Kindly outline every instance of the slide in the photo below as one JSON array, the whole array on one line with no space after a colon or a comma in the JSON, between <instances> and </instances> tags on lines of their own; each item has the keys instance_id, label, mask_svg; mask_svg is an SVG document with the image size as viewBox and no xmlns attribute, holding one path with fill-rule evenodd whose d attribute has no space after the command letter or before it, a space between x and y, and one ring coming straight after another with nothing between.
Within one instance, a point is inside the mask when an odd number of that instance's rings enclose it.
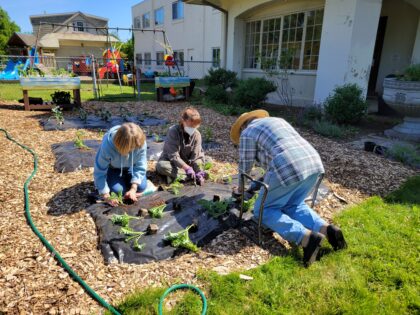
<instances>
[{"instance_id":1,"label":"slide","mask_svg":"<svg viewBox=\"0 0 420 315\"><path fill-rule=\"evenodd\" d=\"M19 73L18 69L19 67L22 63L20 60L16 62L10 59L7 63L5 68L0 74L0 80L19 80ZM30 63L30 59L28 58L27 58L23 68L24 72L27 69Z\"/></svg>"}]
</instances>

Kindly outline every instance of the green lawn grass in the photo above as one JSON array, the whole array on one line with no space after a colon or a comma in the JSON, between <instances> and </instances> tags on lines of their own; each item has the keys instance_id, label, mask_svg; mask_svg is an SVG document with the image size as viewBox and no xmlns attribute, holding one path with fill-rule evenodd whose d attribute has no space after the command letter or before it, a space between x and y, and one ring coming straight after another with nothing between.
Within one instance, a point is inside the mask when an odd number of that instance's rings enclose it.
<instances>
[{"instance_id":1,"label":"green lawn grass","mask_svg":"<svg viewBox=\"0 0 420 315\"><path fill-rule=\"evenodd\" d=\"M121 86L122 93L118 84L109 84L108 87L105 83L100 85L101 91L101 99L108 101L120 101L135 100L132 86ZM0 100L6 100L15 101L23 98L21 87L19 83L0 83ZM141 100L154 100L156 97L155 91L153 83L141 83ZM81 97L82 101L92 100L94 99L93 88L93 84L89 83L81 83ZM45 101L51 101L51 95L55 90L47 90L43 91L29 91L29 97L41 97Z\"/></svg>"},{"instance_id":2,"label":"green lawn grass","mask_svg":"<svg viewBox=\"0 0 420 315\"><path fill-rule=\"evenodd\" d=\"M420 224L420 207L418 196L420 192L420 175L413 178L389 198L393 203L377 197L372 197L359 205L348 208L335 217L335 221L343 229L349 248L338 252L329 252L309 268L304 268L300 262L302 254L300 250L294 250L287 256L274 258L264 266L243 273L253 277L252 281L241 280L238 273L220 276L213 272L203 271L199 275L208 300L208 314L420 314L420 266L419 262L420 244L419 230ZM163 289L147 289L129 296L117 306L124 314L157 314L157 304ZM167 314L200 314L201 306L199 297L192 293L185 293L177 305Z\"/></svg>"}]
</instances>

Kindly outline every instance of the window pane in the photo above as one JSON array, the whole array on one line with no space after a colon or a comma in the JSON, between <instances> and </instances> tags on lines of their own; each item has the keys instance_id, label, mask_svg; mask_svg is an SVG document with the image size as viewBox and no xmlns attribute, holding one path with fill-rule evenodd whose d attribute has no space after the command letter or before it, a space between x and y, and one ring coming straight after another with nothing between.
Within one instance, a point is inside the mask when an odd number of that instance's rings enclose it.
<instances>
[{"instance_id":1,"label":"window pane","mask_svg":"<svg viewBox=\"0 0 420 315\"><path fill-rule=\"evenodd\" d=\"M259 53L259 48L261 36L261 21L255 21L249 22L247 24L246 30L248 30L246 33L245 46L246 44L245 51L245 59L244 64L245 68L256 68L258 63ZM265 24L262 26L265 27Z\"/></svg>"},{"instance_id":2,"label":"window pane","mask_svg":"<svg viewBox=\"0 0 420 315\"><path fill-rule=\"evenodd\" d=\"M158 8L160 9L155 10L155 25L162 25L164 22L164 9L162 8Z\"/></svg>"},{"instance_id":3,"label":"window pane","mask_svg":"<svg viewBox=\"0 0 420 315\"><path fill-rule=\"evenodd\" d=\"M307 12L307 17L308 25L306 29L305 48L304 53L305 57L303 65L303 69L310 70L316 70L318 65L318 58L320 47L320 42L322 30L323 10L319 10Z\"/></svg>"},{"instance_id":4,"label":"window pane","mask_svg":"<svg viewBox=\"0 0 420 315\"><path fill-rule=\"evenodd\" d=\"M320 40L321 38L322 26L320 25L316 26L315 25L314 34L314 40Z\"/></svg>"},{"instance_id":5,"label":"window pane","mask_svg":"<svg viewBox=\"0 0 420 315\"><path fill-rule=\"evenodd\" d=\"M149 28L150 26L150 15L151 14L148 13L144 14L142 18L143 28Z\"/></svg>"},{"instance_id":6,"label":"window pane","mask_svg":"<svg viewBox=\"0 0 420 315\"><path fill-rule=\"evenodd\" d=\"M315 24L322 24L323 22L323 18L324 10L322 9L320 10L318 10L316 11Z\"/></svg>"},{"instance_id":7,"label":"window pane","mask_svg":"<svg viewBox=\"0 0 420 315\"><path fill-rule=\"evenodd\" d=\"M308 26L312 26L314 24L315 20L315 11L310 11L309 13L308 11L307 18L307 24Z\"/></svg>"}]
</instances>

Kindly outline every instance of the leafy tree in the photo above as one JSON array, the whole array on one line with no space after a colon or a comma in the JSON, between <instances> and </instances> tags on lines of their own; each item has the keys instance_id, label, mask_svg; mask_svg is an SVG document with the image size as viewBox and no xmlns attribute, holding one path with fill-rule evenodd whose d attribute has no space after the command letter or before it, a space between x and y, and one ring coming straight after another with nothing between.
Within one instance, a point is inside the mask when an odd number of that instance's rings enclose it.
<instances>
[{"instance_id":1,"label":"leafy tree","mask_svg":"<svg viewBox=\"0 0 420 315\"><path fill-rule=\"evenodd\" d=\"M123 44L121 47L121 51L125 54L127 59L131 61L135 60L134 59L134 42L132 38L130 39L124 43Z\"/></svg>"},{"instance_id":2,"label":"leafy tree","mask_svg":"<svg viewBox=\"0 0 420 315\"><path fill-rule=\"evenodd\" d=\"M0 7L0 54L5 56L7 48L7 43L11 36L14 32L19 32L20 28L17 24L10 20L10 18L7 12Z\"/></svg>"}]
</instances>

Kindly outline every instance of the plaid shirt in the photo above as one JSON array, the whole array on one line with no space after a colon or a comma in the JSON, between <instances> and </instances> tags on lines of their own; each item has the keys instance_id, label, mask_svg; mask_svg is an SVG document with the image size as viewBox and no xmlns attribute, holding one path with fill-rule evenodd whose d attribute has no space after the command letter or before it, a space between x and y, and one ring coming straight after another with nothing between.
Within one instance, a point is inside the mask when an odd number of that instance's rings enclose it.
<instances>
[{"instance_id":1,"label":"plaid shirt","mask_svg":"<svg viewBox=\"0 0 420 315\"><path fill-rule=\"evenodd\" d=\"M240 157L239 166L239 173L244 173L249 174L253 167L255 162L269 173L275 174L282 185L287 186L303 180L311 175L324 172L323 164L318 153L305 139L301 137L291 125L281 118L267 117L269 118L257 119L253 120L242 132L240 138L239 153Z\"/></svg>"}]
</instances>

